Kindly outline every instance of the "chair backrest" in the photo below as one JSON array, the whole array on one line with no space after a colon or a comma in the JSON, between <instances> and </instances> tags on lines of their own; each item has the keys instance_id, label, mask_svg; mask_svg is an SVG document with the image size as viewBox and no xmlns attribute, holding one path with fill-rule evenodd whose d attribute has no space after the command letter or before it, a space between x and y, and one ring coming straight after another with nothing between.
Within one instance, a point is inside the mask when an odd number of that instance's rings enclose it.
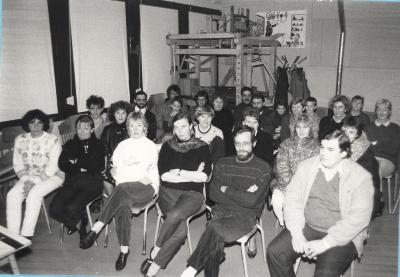
<instances>
[{"instance_id":1,"label":"chair backrest","mask_svg":"<svg viewBox=\"0 0 400 277\"><path fill-rule=\"evenodd\" d=\"M14 148L15 138L19 135L26 132L21 128L23 127L20 126L16 126L12 127L8 127L4 128L1 130L0 143L0 157L4 156L7 152L12 150Z\"/></svg>"}]
</instances>

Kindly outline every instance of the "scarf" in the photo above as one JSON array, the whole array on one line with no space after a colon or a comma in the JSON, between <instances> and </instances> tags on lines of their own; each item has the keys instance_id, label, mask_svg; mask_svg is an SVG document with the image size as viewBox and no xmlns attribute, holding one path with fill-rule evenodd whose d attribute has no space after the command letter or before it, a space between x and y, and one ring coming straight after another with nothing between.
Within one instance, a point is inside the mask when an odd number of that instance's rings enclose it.
<instances>
[{"instance_id":1,"label":"scarf","mask_svg":"<svg viewBox=\"0 0 400 277\"><path fill-rule=\"evenodd\" d=\"M206 143L201 140L197 138L192 135L190 139L186 141L182 141L177 138L177 136L174 136L169 140L167 142L171 148L178 152L183 153L185 153L191 150L199 148L204 145L208 145Z\"/></svg>"}]
</instances>

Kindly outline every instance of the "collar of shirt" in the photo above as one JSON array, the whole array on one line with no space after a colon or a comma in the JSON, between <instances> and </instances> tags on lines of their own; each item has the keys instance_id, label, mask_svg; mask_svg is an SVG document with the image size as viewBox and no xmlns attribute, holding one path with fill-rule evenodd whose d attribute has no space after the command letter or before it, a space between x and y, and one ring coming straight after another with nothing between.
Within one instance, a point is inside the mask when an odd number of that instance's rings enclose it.
<instances>
[{"instance_id":1,"label":"collar of shirt","mask_svg":"<svg viewBox=\"0 0 400 277\"><path fill-rule=\"evenodd\" d=\"M142 108L141 110L138 106L135 106L135 112L140 112L144 115L146 111L146 108Z\"/></svg>"},{"instance_id":2,"label":"collar of shirt","mask_svg":"<svg viewBox=\"0 0 400 277\"><path fill-rule=\"evenodd\" d=\"M375 120L375 125L378 127L382 125L386 127L390 125L389 124L392 122L389 120L387 120L386 122L382 123L377 121L379 120Z\"/></svg>"},{"instance_id":3,"label":"collar of shirt","mask_svg":"<svg viewBox=\"0 0 400 277\"><path fill-rule=\"evenodd\" d=\"M339 178L342 174L343 172L343 160L339 162L339 164L332 168L327 168L323 166L322 165L320 162L319 167L324 174L327 181L333 180L332 179L336 174L337 173L339 174Z\"/></svg>"}]
</instances>

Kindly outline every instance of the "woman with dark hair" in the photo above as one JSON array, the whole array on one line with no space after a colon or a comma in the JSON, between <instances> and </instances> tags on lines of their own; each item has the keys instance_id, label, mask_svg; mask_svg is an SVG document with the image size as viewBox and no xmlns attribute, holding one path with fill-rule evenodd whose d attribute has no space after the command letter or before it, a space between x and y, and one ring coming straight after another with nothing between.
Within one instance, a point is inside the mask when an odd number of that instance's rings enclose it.
<instances>
[{"instance_id":1,"label":"woman with dark hair","mask_svg":"<svg viewBox=\"0 0 400 277\"><path fill-rule=\"evenodd\" d=\"M203 107L204 106L209 105L209 97L207 91L203 90L199 90L195 96L194 99L196 103L196 105L191 107L190 106L189 113L193 121L195 122L196 117L195 113L197 108L199 107Z\"/></svg>"},{"instance_id":2,"label":"woman with dark hair","mask_svg":"<svg viewBox=\"0 0 400 277\"><path fill-rule=\"evenodd\" d=\"M186 220L200 210L205 200L203 193L204 184L211 173L211 157L208 145L204 142L193 135L192 130L193 125L190 116L186 113L179 113L173 118L174 133L174 137L162 145L159 155L158 166L161 179L161 186L159 196L159 206L165 218L155 245L150 254L150 257L144 261L141 267L141 272L147 276L151 277L156 275L160 268L165 268L177 252L185 240L187 235Z\"/></svg>"},{"instance_id":3,"label":"woman with dark hair","mask_svg":"<svg viewBox=\"0 0 400 277\"><path fill-rule=\"evenodd\" d=\"M87 204L96 198L102 193L103 185L101 172L104 168L104 147L98 138L94 135L94 123L92 118L88 115L80 115L76 122L76 126L77 134L70 140L65 143L59 159L59 166L66 176L64 185L57 193L52 201L49 209L51 217L64 224L70 235L79 229L81 237L86 235L86 230L87 220L84 216L85 208Z\"/></svg>"},{"instance_id":4,"label":"woman with dark hair","mask_svg":"<svg viewBox=\"0 0 400 277\"><path fill-rule=\"evenodd\" d=\"M95 95L91 95L86 101L86 106L89 112L89 113L93 120L95 125L95 134L97 138L100 138L104 128L108 125L108 123L101 115L103 112L105 104L105 102L103 98L99 96Z\"/></svg>"},{"instance_id":5,"label":"woman with dark hair","mask_svg":"<svg viewBox=\"0 0 400 277\"><path fill-rule=\"evenodd\" d=\"M45 196L61 186L64 180L64 173L59 170L58 165L58 161L61 151L61 145L59 139L54 135L47 133L49 126L49 119L47 115L40 110L35 109L27 112L22 119L22 127L27 133L19 135L15 141L13 161L14 170L19 180L7 195L7 226L9 230L15 233L29 238L33 237L35 228L38 218L42 201ZM26 206L24 218L21 229L22 207L22 203L26 198Z\"/></svg>"},{"instance_id":6,"label":"woman with dark hair","mask_svg":"<svg viewBox=\"0 0 400 277\"><path fill-rule=\"evenodd\" d=\"M281 142L290 136L290 130L289 128L290 118L287 106L280 100L274 101L274 111L267 116L262 124L261 128L265 132L269 134L273 137L274 145L274 150L278 149Z\"/></svg>"},{"instance_id":7,"label":"woman with dark hair","mask_svg":"<svg viewBox=\"0 0 400 277\"><path fill-rule=\"evenodd\" d=\"M234 154L235 150L233 142L233 133L234 120L232 112L224 106L225 102L224 97L218 92L214 94L214 98L212 102L214 111L214 116L212 119L212 124L221 130L223 134L225 143L225 156L229 156Z\"/></svg>"},{"instance_id":8,"label":"woman with dark hair","mask_svg":"<svg viewBox=\"0 0 400 277\"><path fill-rule=\"evenodd\" d=\"M148 204L154 198L158 191L159 185L159 178L157 166L158 154L157 146L149 139L146 136L148 125L146 118L141 112L133 112L128 115L126 122L127 127L130 137L118 144L113 155L113 168L111 172L117 183L116 187L111 194L102 211L97 222L93 226L87 235L80 242L80 248L85 249L91 247L105 225L115 218L116 230L117 235L120 246L120 253L115 264L116 271L120 271L125 267L128 256L132 222L132 208L142 208Z\"/></svg>"},{"instance_id":9,"label":"woman with dark hair","mask_svg":"<svg viewBox=\"0 0 400 277\"><path fill-rule=\"evenodd\" d=\"M179 96L175 97L171 100L170 108L170 112L168 115L164 115L163 120L163 130L164 132L162 137L161 140L162 143L172 138L173 134L172 135L173 130L173 126L172 122L175 115L181 112L183 108L183 99Z\"/></svg>"},{"instance_id":10,"label":"woman with dark hair","mask_svg":"<svg viewBox=\"0 0 400 277\"><path fill-rule=\"evenodd\" d=\"M106 193L109 194L111 193L112 189L116 184L114 179L111 175L110 171L112 167L112 160L111 158L115 149L120 142L128 138L128 134L126 126L126 121L127 115L134 109L129 102L123 101L119 101L112 104L109 109L109 117L112 123L104 128L101 136L101 140L104 146L106 162L106 169L103 175L104 180L106 181L105 184Z\"/></svg>"},{"instance_id":11,"label":"woman with dark hair","mask_svg":"<svg viewBox=\"0 0 400 277\"><path fill-rule=\"evenodd\" d=\"M321 119L319 125L318 138L321 140L326 134L335 129L341 130L343 123L343 119L350 113L351 109L351 103L347 96L339 95L332 98L329 103L329 111L332 111L332 114L329 114Z\"/></svg>"},{"instance_id":12,"label":"woman with dark hair","mask_svg":"<svg viewBox=\"0 0 400 277\"><path fill-rule=\"evenodd\" d=\"M171 114L172 110L171 104L172 106L172 101L173 101L175 97L180 97L181 95L181 90L179 86L175 84L171 84L167 89L166 92L167 96L164 102L158 105L157 106L156 112L157 128L160 130L164 129L163 128L163 123L164 121L168 121L169 115ZM182 108L185 109L185 108L182 102Z\"/></svg>"},{"instance_id":13,"label":"woman with dark hair","mask_svg":"<svg viewBox=\"0 0 400 277\"><path fill-rule=\"evenodd\" d=\"M349 138L351 145L351 159L359 164L363 167L372 175L373 185L375 190L374 193L374 205L372 214L372 218L382 215L383 208L384 206L381 200L382 195L380 191L379 165L371 146L370 147L370 142L367 137L363 130L364 125L362 121L358 121L356 117L351 116L344 119L342 129Z\"/></svg>"}]
</instances>

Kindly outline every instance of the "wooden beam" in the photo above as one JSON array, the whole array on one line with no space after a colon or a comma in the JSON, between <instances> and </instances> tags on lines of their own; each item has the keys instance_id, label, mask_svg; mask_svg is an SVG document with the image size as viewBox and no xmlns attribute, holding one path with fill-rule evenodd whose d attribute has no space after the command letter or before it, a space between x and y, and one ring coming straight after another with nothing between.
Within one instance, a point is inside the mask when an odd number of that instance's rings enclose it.
<instances>
[{"instance_id":1,"label":"wooden beam","mask_svg":"<svg viewBox=\"0 0 400 277\"><path fill-rule=\"evenodd\" d=\"M202 48L191 48L187 49L176 49L176 51L175 53L180 55L184 54L189 55L201 55L205 56L214 55L221 55L219 56L228 55L236 55L236 53L235 49L228 49ZM175 46L170 46L173 47Z\"/></svg>"}]
</instances>

